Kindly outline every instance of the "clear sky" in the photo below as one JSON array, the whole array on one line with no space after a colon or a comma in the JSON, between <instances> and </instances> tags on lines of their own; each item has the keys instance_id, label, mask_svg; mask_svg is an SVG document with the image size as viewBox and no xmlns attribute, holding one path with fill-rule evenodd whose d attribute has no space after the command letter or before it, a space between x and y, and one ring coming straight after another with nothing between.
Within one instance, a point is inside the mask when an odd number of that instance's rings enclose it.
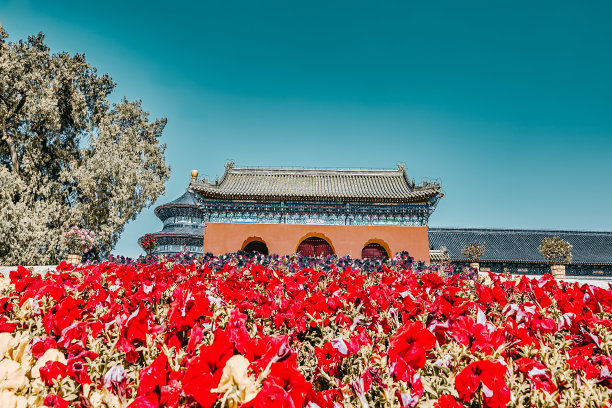
<instances>
[{"instance_id":1,"label":"clear sky","mask_svg":"<svg viewBox=\"0 0 612 408\"><path fill-rule=\"evenodd\" d=\"M391 168L403 161L411 178L440 178L445 195L429 222L435 226L612 230L612 3L605 1L384 1L145 1L55 1L0 0L0 20L14 41L43 30L53 51L84 52L89 62L118 82L114 98L142 99L144 108L154 117L167 117L168 123L162 139L167 145L166 156L173 172L157 205L173 200L185 191L192 167L211 179L223 173L226 160L234 160L237 166L265 166ZM162 229L152 206L127 225L114 252L131 256L142 253L135 240L141 235Z\"/></svg>"}]
</instances>

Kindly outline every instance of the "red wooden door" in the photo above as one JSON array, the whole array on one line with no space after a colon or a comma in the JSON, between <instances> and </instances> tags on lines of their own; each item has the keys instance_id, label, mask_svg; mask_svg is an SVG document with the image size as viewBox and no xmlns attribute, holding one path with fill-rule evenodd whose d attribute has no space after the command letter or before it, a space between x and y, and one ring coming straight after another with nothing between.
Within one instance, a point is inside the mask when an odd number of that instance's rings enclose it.
<instances>
[{"instance_id":1,"label":"red wooden door","mask_svg":"<svg viewBox=\"0 0 612 408\"><path fill-rule=\"evenodd\" d=\"M362 251L362 259L385 259L389 257L385 249L380 244L372 243L365 246Z\"/></svg>"},{"instance_id":2,"label":"red wooden door","mask_svg":"<svg viewBox=\"0 0 612 408\"><path fill-rule=\"evenodd\" d=\"M297 252L304 256L310 257L317 256L322 256L324 257L333 254L333 250L331 246L328 242L321 238L312 237L306 239L300 243Z\"/></svg>"}]
</instances>

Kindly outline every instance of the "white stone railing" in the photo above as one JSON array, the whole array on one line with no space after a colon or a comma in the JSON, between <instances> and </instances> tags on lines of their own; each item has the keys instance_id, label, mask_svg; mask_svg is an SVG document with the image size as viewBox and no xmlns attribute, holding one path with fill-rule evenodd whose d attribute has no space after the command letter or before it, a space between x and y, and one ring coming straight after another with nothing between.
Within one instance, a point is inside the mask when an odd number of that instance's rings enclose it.
<instances>
[{"instance_id":1,"label":"white stone railing","mask_svg":"<svg viewBox=\"0 0 612 408\"><path fill-rule=\"evenodd\" d=\"M57 265L50 265L46 266L23 266L27 269L34 270L32 271L37 272L43 274L50 270L55 271ZM8 277L10 272L17 269L17 266L0 266L0 272L3 276Z\"/></svg>"},{"instance_id":2,"label":"white stone railing","mask_svg":"<svg viewBox=\"0 0 612 408\"><path fill-rule=\"evenodd\" d=\"M566 276L563 280L571 283L575 282L597 286L608 289L610 288L609 283L612 283L612 279L604 277L596 277L586 276L582 277L574 276ZM39 273L44 274L50 270L55 271L56 269L56 265L48 265L46 266L24 266L27 268ZM0 266L0 273L4 276L8 278L10 271L17 269L17 266ZM537 278L542 275L523 275L529 278ZM480 271L479 275L488 275L488 272L484 272ZM514 274L513 276L521 278L522 275Z\"/></svg>"},{"instance_id":3,"label":"white stone railing","mask_svg":"<svg viewBox=\"0 0 612 408\"><path fill-rule=\"evenodd\" d=\"M566 276L562 280L571 283L587 284L607 289L610 289L609 283L612 283L612 279L608 277L577 276ZM517 274L511 274L512 276L520 279L523 275L530 279L535 278L537 279L543 275ZM488 275L488 272L482 272L478 272L480 276L484 276Z\"/></svg>"}]
</instances>

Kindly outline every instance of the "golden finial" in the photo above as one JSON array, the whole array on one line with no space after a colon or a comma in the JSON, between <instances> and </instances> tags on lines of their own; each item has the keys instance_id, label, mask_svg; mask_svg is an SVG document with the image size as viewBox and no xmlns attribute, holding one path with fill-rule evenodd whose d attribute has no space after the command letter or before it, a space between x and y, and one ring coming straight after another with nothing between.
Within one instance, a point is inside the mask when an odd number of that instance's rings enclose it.
<instances>
[{"instance_id":1,"label":"golden finial","mask_svg":"<svg viewBox=\"0 0 612 408\"><path fill-rule=\"evenodd\" d=\"M194 169L191 171L191 175L193 179L196 179L197 178L199 173L198 174L198 170Z\"/></svg>"}]
</instances>

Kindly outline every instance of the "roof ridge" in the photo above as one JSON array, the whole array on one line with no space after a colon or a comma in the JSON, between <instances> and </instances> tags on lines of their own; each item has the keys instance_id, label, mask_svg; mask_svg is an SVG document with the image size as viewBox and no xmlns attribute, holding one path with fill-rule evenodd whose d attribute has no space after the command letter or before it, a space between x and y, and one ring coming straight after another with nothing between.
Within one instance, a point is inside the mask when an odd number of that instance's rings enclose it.
<instances>
[{"instance_id":1,"label":"roof ridge","mask_svg":"<svg viewBox=\"0 0 612 408\"><path fill-rule=\"evenodd\" d=\"M299 173L305 172L322 173L353 173L371 175L378 172L381 173L397 175L402 175L404 171L397 169L379 169L357 168L309 168L287 167L280 168L262 167L234 167L227 170L227 172L235 173L250 172L258 172Z\"/></svg>"}]
</instances>

